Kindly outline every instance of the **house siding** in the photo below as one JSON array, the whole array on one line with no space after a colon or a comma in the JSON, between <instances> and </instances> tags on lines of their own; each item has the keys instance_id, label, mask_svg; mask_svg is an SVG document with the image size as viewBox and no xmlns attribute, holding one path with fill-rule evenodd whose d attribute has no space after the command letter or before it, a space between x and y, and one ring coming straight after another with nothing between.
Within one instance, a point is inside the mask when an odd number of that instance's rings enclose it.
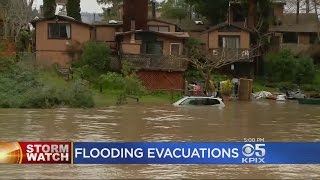
<instances>
[{"instance_id":1,"label":"house siding","mask_svg":"<svg viewBox=\"0 0 320 180\"><path fill-rule=\"evenodd\" d=\"M174 72L158 71L154 71L142 70L137 72L138 77L142 80L143 85L149 90L153 91L158 90L183 90L184 88L184 81L183 72Z\"/></svg>"},{"instance_id":2,"label":"house siding","mask_svg":"<svg viewBox=\"0 0 320 180\"><path fill-rule=\"evenodd\" d=\"M183 40L170 38L163 37L159 37L158 36L157 41L162 41L163 43L163 55L170 55L170 47L172 43L180 43L181 45L181 53L183 50ZM123 45L124 43L126 47L123 50L124 53L134 52L134 54L136 54L138 47L135 45L139 45L139 47L142 43L142 41L140 40L135 40L135 42L131 44L134 44L134 46L128 46L130 45L131 35L125 35L123 39ZM140 50L140 47L139 48Z\"/></svg>"},{"instance_id":3,"label":"house siding","mask_svg":"<svg viewBox=\"0 0 320 180\"><path fill-rule=\"evenodd\" d=\"M115 27L98 26L96 28L96 39L97 41L114 42L115 40L115 33L117 32L117 28Z\"/></svg>"},{"instance_id":4,"label":"house siding","mask_svg":"<svg viewBox=\"0 0 320 180\"><path fill-rule=\"evenodd\" d=\"M191 36L190 37L197 39L199 39L200 41L201 37L201 32L189 32L187 33Z\"/></svg>"},{"instance_id":5,"label":"house siding","mask_svg":"<svg viewBox=\"0 0 320 180\"><path fill-rule=\"evenodd\" d=\"M274 16L276 17L283 18L284 6L283 4L274 4L274 8L273 6L274 10Z\"/></svg>"},{"instance_id":6,"label":"house siding","mask_svg":"<svg viewBox=\"0 0 320 180\"><path fill-rule=\"evenodd\" d=\"M299 41L299 44L309 44L310 42L310 38L309 33L299 33L298 37Z\"/></svg>"},{"instance_id":7,"label":"house siding","mask_svg":"<svg viewBox=\"0 0 320 180\"><path fill-rule=\"evenodd\" d=\"M240 48L244 48L246 49L250 48L250 33L245 31L237 32L225 32L211 31L213 32L209 32L209 35L208 40L209 38L208 45L209 49L214 49L219 48L219 36L221 35L228 36L232 36L237 35L235 36L240 36ZM204 37L205 35L205 34L201 36Z\"/></svg>"},{"instance_id":8,"label":"house siding","mask_svg":"<svg viewBox=\"0 0 320 180\"><path fill-rule=\"evenodd\" d=\"M169 27L169 31L172 32L176 32L176 28L175 25L170 24L162 22L154 21L150 20L152 21L148 21L148 26L168 26Z\"/></svg>"},{"instance_id":9,"label":"house siding","mask_svg":"<svg viewBox=\"0 0 320 180\"><path fill-rule=\"evenodd\" d=\"M51 23L56 23L56 21L41 21L36 24L36 46L37 60L41 62L41 61L45 61L44 64L48 64L59 63L63 65L66 65L70 63L71 59L71 57L67 56L66 53L67 43L71 41L77 41L81 43L83 43L90 40L91 38L91 28L88 26L66 21L59 21L59 23L70 23L71 25L71 39L48 39L48 24Z\"/></svg>"}]
</instances>

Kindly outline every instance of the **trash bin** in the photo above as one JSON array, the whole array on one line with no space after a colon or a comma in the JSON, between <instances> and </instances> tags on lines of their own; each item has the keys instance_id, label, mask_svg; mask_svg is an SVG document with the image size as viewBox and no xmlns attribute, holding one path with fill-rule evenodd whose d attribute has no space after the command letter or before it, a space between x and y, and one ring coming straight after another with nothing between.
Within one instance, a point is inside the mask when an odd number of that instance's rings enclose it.
<instances>
[{"instance_id":1,"label":"trash bin","mask_svg":"<svg viewBox=\"0 0 320 180\"><path fill-rule=\"evenodd\" d=\"M239 88L239 100L246 101L250 101L251 99L253 84L253 80L251 79L240 79Z\"/></svg>"}]
</instances>

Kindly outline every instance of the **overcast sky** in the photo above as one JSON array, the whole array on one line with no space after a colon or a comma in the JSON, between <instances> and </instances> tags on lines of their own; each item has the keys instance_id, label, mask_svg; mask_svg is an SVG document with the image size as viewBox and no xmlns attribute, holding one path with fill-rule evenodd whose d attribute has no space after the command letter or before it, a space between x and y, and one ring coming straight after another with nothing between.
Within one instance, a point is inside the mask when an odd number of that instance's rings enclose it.
<instances>
[{"instance_id":1,"label":"overcast sky","mask_svg":"<svg viewBox=\"0 0 320 180\"><path fill-rule=\"evenodd\" d=\"M81 0L81 11L83 12L98 13L102 13L102 6L99 6L96 1L97 0ZM43 4L43 0L35 0L36 5L39 9L39 6ZM161 0L156 0L159 1L163 1Z\"/></svg>"}]
</instances>

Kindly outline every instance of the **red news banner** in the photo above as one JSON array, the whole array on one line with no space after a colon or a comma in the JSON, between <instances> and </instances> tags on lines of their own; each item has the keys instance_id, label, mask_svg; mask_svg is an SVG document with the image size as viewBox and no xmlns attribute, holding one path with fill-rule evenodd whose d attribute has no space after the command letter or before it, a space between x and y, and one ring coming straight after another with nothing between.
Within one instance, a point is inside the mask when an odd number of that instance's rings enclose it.
<instances>
[{"instance_id":1,"label":"red news banner","mask_svg":"<svg viewBox=\"0 0 320 180\"><path fill-rule=\"evenodd\" d=\"M0 164L72 164L72 142L8 142L2 143L1 141L0 146Z\"/></svg>"}]
</instances>

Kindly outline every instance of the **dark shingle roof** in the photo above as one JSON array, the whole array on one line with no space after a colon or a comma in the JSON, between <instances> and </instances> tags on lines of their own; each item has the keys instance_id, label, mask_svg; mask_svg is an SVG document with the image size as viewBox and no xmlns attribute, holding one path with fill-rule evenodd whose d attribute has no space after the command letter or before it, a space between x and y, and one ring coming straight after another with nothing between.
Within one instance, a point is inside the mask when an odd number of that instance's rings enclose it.
<instances>
[{"instance_id":1,"label":"dark shingle roof","mask_svg":"<svg viewBox=\"0 0 320 180\"><path fill-rule=\"evenodd\" d=\"M68 0L55 0L57 4L66 4Z\"/></svg>"},{"instance_id":2,"label":"dark shingle roof","mask_svg":"<svg viewBox=\"0 0 320 180\"><path fill-rule=\"evenodd\" d=\"M110 21L95 21L91 24L97 26L122 26L123 24L123 22L122 21L118 21L118 22L114 24L109 22Z\"/></svg>"},{"instance_id":3,"label":"dark shingle roof","mask_svg":"<svg viewBox=\"0 0 320 180\"><path fill-rule=\"evenodd\" d=\"M87 26L93 27L91 25L80 21L78 21L71 17L67 16L60 15L56 15L54 16L49 18L45 18L35 19L30 22L33 26L34 25L38 22L53 20L61 20L65 21L72 22L80 24Z\"/></svg>"},{"instance_id":4,"label":"dark shingle roof","mask_svg":"<svg viewBox=\"0 0 320 180\"><path fill-rule=\"evenodd\" d=\"M219 24L218 24L205 31L205 32L209 32L214 31L227 26L231 26L241 29L245 31L251 32L251 30L246 27L244 23L238 22L240 23L236 22L238 23L234 22L229 24L228 22L224 22Z\"/></svg>"},{"instance_id":5,"label":"dark shingle roof","mask_svg":"<svg viewBox=\"0 0 320 180\"><path fill-rule=\"evenodd\" d=\"M296 14L284 14L283 20L282 18L281 21L281 25L275 26L277 25L274 25L270 26L269 30L273 32L318 32L319 28L319 20L317 14L313 13L305 14L307 13L301 13L299 16L299 22L297 25L296 18Z\"/></svg>"},{"instance_id":6,"label":"dark shingle roof","mask_svg":"<svg viewBox=\"0 0 320 180\"><path fill-rule=\"evenodd\" d=\"M162 22L164 22L175 25L182 31L192 31L201 32L207 30L209 26L207 22L207 20L199 20L200 21L201 21L205 24L199 25L194 21L198 21L197 20L185 19L184 19L180 21L176 19L169 19L161 18L157 18L157 21ZM152 20L151 18L150 20Z\"/></svg>"}]
</instances>

